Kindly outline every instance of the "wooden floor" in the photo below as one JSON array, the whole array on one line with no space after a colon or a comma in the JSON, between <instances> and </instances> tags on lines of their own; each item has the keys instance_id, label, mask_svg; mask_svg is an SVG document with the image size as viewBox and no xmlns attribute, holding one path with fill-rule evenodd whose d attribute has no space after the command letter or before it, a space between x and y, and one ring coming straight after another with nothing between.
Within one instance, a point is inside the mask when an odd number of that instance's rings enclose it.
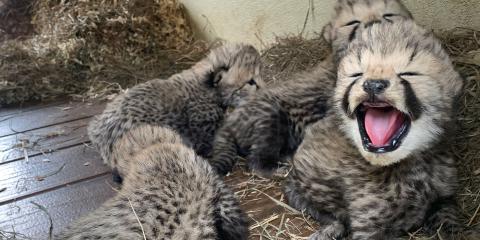
<instances>
[{"instance_id":1,"label":"wooden floor","mask_svg":"<svg viewBox=\"0 0 480 240\"><path fill-rule=\"evenodd\" d=\"M77 218L93 210L115 194L115 185L111 180L111 175L108 168L102 164L100 157L89 144L86 127L92 116L102 112L105 103L73 102L53 102L47 104L0 109L0 239L48 239L50 233L56 234ZM243 209L249 214L251 222L251 239L303 239L311 233L314 227L301 214L290 209L284 204L279 182L254 177L239 168L225 180L234 190L241 200Z\"/></svg>"}]
</instances>

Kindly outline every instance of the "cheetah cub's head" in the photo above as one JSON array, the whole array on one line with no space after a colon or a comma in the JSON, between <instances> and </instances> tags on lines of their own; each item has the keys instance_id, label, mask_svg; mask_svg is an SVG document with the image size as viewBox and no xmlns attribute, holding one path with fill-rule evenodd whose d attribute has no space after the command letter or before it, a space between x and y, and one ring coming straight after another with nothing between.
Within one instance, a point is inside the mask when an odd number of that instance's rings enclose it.
<instances>
[{"instance_id":1,"label":"cheetah cub's head","mask_svg":"<svg viewBox=\"0 0 480 240\"><path fill-rule=\"evenodd\" d=\"M336 110L342 117L343 127L348 137L352 139L355 144L367 161L374 165L386 166L397 162L417 152L427 149L432 146L443 132L445 127L451 119L452 106L463 86L463 81L454 69L448 56L438 40L429 32L418 26L411 20L403 20L392 23L376 24L360 32L356 39L350 44L344 56L339 56L338 80L335 92Z\"/></svg>"},{"instance_id":2,"label":"cheetah cub's head","mask_svg":"<svg viewBox=\"0 0 480 240\"><path fill-rule=\"evenodd\" d=\"M331 43L334 49L345 48L354 38L358 31L362 29L377 23L388 22L392 22L404 18L411 19L412 15L399 0L340 0L336 2L335 13L331 22L324 27L323 34L324 38Z\"/></svg>"},{"instance_id":3,"label":"cheetah cub's head","mask_svg":"<svg viewBox=\"0 0 480 240\"><path fill-rule=\"evenodd\" d=\"M214 50L206 57L214 67L210 76L213 87L217 88L222 96L225 108L226 107L234 108L254 94L260 89L266 86L261 76L261 70L262 66L261 61L261 57L259 53L253 46L245 44L227 44Z\"/></svg>"}]
</instances>

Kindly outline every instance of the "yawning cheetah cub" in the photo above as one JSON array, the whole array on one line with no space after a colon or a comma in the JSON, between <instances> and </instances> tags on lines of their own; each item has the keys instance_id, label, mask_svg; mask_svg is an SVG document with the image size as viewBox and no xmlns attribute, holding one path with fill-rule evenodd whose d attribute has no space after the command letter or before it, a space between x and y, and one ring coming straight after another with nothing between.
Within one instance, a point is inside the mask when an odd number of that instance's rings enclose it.
<instances>
[{"instance_id":1,"label":"yawning cheetah cub","mask_svg":"<svg viewBox=\"0 0 480 240\"><path fill-rule=\"evenodd\" d=\"M116 196L109 200L98 209L79 220L55 239L126 239L164 239L179 240L183 239L196 240L245 240L248 236L246 217L240 209L234 195L214 173L207 161L196 155L194 151L184 145L179 135L168 129L156 126L146 125L136 127L125 133L116 143L117 150L116 155L119 159L119 167L125 172L125 180L122 188Z\"/></svg>"},{"instance_id":2,"label":"yawning cheetah cub","mask_svg":"<svg viewBox=\"0 0 480 240\"><path fill-rule=\"evenodd\" d=\"M374 24L359 32L339 61L337 83L334 96L335 106L331 115L308 128L304 141L293 158L294 168L288 180L285 190L290 204L298 209L304 210L321 223L321 227L310 239L335 239L372 240L389 239L421 228L434 232L440 229L445 240L450 234L461 230L463 224L457 219L458 211L454 198L457 182L457 173L454 159L449 152L447 131L451 128L453 105L463 86L463 81L453 67L446 52L434 36L410 20L400 20L392 23Z\"/></svg>"},{"instance_id":3,"label":"yawning cheetah cub","mask_svg":"<svg viewBox=\"0 0 480 240\"><path fill-rule=\"evenodd\" d=\"M99 151L105 162L115 169L117 164L117 160L111 156L115 142L127 131L140 123L169 127L179 132L187 144L191 145L198 155L205 157L210 153L215 132L222 122L226 108L234 107L255 93L258 88L264 86L260 73L261 64L259 53L251 45L235 44L229 44L213 50L205 59L190 68L165 80L161 79L152 80L134 87L108 104L105 111L91 122L88 129L89 136L93 144ZM123 172L117 172L122 176Z\"/></svg>"}]
</instances>

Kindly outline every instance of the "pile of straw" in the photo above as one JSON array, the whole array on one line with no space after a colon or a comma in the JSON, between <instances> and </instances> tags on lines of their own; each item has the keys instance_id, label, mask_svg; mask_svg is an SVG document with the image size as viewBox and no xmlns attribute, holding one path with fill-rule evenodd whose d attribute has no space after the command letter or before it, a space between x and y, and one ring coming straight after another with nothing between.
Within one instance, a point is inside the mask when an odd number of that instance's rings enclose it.
<instances>
[{"instance_id":1,"label":"pile of straw","mask_svg":"<svg viewBox=\"0 0 480 240\"><path fill-rule=\"evenodd\" d=\"M181 5L175 0L37 0L31 4L32 22L36 35L24 40L7 40L0 43L0 105L17 103L29 100L42 100L60 95L70 95L96 97L103 95L154 77L164 77L188 66L199 58L206 48L202 45L193 44L193 34Z\"/></svg>"}]
</instances>

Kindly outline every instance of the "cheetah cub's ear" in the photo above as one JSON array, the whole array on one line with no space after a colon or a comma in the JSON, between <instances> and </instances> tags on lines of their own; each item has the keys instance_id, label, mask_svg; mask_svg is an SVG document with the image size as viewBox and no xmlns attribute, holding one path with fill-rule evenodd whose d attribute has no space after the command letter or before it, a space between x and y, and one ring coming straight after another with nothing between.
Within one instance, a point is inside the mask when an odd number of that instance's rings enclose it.
<instances>
[{"instance_id":1,"label":"cheetah cub's ear","mask_svg":"<svg viewBox=\"0 0 480 240\"><path fill-rule=\"evenodd\" d=\"M213 68L209 76L212 86L218 89L222 96L224 103L227 107L235 107L256 93L260 89L265 87L265 84L262 78L261 73L262 66L260 54L253 46L245 44L227 44L214 50L209 54L208 58L212 63Z\"/></svg>"},{"instance_id":2,"label":"cheetah cub's ear","mask_svg":"<svg viewBox=\"0 0 480 240\"><path fill-rule=\"evenodd\" d=\"M218 88L221 81L224 77L225 73L229 70L228 69L226 66L222 66L216 70L212 70L209 76L208 77L208 82L212 88Z\"/></svg>"}]
</instances>

